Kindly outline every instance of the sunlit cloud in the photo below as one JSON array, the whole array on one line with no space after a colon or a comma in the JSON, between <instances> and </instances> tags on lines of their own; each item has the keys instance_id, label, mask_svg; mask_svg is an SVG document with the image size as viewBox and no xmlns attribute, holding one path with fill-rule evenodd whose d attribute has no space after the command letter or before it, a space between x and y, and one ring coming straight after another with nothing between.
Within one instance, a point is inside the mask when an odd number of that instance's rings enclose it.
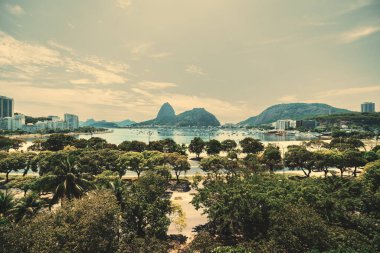
<instances>
[{"instance_id":1,"label":"sunlit cloud","mask_svg":"<svg viewBox=\"0 0 380 253\"><path fill-rule=\"evenodd\" d=\"M120 8L124 9L130 7L132 3L132 0L116 0L116 5Z\"/></svg>"},{"instance_id":2,"label":"sunlit cloud","mask_svg":"<svg viewBox=\"0 0 380 253\"><path fill-rule=\"evenodd\" d=\"M380 85L376 86L356 87L355 87L339 89L335 89L329 90L325 92L321 93L317 96L318 98L335 97L339 96L356 95L360 94L376 92L380 91Z\"/></svg>"},{"instance_id":3,"label":"sunlit cloud","mask_svg":"<svg viewBox=\"0 0 380 253\"><path fill-rule=\"evenodd\" d=\"M288 103L297 101L297 97L294 95L286 95L281 97L277 100L280 102L284 103Z\"/></svg>"},{"instance_id":4,"label":"sunlit cloud","mask_svg":"<svg viewBox=\"0 0 380 253\"><path fill-rule=\"evenodd\" d=\"M168 82L160 82L148 81L144 81L137 84L137 87L142 89L149 90L164 89L168 88L177 87L177 84Z\"/></svg>"},{"instance_id":5,"label":"sunlit cloud","mask_svg":"<svg viewBox=\"0 0 380 253\"><path fill-rule=\"evenodd\" d=\"M201 75L205 75L205 74L200 66L194 65L188 65L185 69L186 72L193 74Z\"/></svg>"},{"instance_id":6,"label":"sunlit cloud","mask_svg":"<svg viewBox=\"0 0 380 253\"><path fill-rule=\"evenodd\" d=\"M25 12L21 6L19 5L14 5L6 4L6 8L8 12L14 15L21 15L25 13Z\"/></svg>"},{"instance_id":7,"label":"sunlit cloud","mask_svg":"<svg viewBox=\"0 0 380 253\"><path fill-rule=\"evenodd\" d=\"M50 76L57 82L67 82L73 84L119 84L126 83L128 80L125 75L129 67L127 64L112 61L108 61L96 56L81 56L77 54L70 48L53 41L48 41L46 46L17 40L4 32L0 32L0 67L5 67L17 70L16 76L24 75L36 79L45 79ZM54 76L45 74L53 68L61 73Z\"/></svg>"},{"instance_id":8,"label":"sunlit cloud","mask_svg":"<svg viewBox=\"0 0 380 253\"><path fill-rule=\"evenodd\" d=\"M358 40L371 35L380 31L380 27L371 26L367 26L367 27L356 28L356 29L346 32L340 35L340 42L345 43L350 43L354 41Z\"/></svg>"}]
</instances>

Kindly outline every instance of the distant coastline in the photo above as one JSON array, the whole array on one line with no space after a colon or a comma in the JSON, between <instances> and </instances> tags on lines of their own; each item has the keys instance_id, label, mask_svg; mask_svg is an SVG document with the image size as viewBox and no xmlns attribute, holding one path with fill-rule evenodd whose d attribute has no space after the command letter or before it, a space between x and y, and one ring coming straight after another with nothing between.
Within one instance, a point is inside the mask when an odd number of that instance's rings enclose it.
<instances>
[{"instance_id":1,"label":"distant coastline","mask_svg":"<svg viewBox=\"0 0 380 253\"><path fill-rule=\"evenodd\" d=\"M19 138L17 139L43 139L48 137L54 134L60 134L58 133L45 133L41 134L35 133L27 133L25 134L4 134L6 135L3 135L13 139ZM104 131L84 132L76 132L60 133L62 134L72 136L86 135L99 134L112 133L113 131L112 129L108 129Z\"/></svg>"}]
</instances>

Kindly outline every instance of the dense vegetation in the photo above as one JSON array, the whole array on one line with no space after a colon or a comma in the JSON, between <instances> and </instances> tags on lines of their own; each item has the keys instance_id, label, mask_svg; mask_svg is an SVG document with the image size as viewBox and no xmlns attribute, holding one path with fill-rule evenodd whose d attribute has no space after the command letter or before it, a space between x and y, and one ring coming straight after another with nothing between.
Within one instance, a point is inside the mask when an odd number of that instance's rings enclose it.
<instances>
[{"instance_id":1,"label":"dense vegetation","mask_svg":"<svg viewBox=\"0 0 380 253\"><path fill-rule=\"evenodd\" d=\"M232 140L206 142L196 137L188 147L180 145L169 139L147 143L128 140L116 146L96 136L86 140L56 133L45 140L36 140L28 152L8 152L13 146L12 139L2 137L0 157L0 172L7 174L0 184L0 229L0 252L169 252L174 249L180 252L379 252L380 245L380 146L365 151L361 140L344 137L333 139L329 145L316 139L299 146L290 146L282 158L279 148L273 145L264 145L258 139L246 138L237 143ZM197 192L191 202L197 209L201 208L208 219L207 223L196 228L196 237L188 244L178 247L184 240L183 236L169 236L167 232L171 221L183 226L183 219L173 219L182 215L184 210L171 203L169 190L188 190L190 182L179 177L191 169L186 152L188 148L200 161L200 168L205 172L205 176L195 175L191 184ZM286 176L273 173L285 166L289 169L302 170L305 176ZM127 179L123 177L128 170L136 174L137 179ZM310 177L312 172L322 172L323 177ZM23 176L8 175L13 171L22 172ZM37 172L38 176L28 176L30 171ZM21 192L22 196L16 196L14 192Z\"/></svg>"},{"instance_id":2,"label":"dense vegetation","mask_svg":"<svg viewBox=\"0 0 380 253\"><path fill-rule=\"evenodd\" d=\"M380 124L380 113L345 113L343 114L332 115L328 115L320 116L315 118L319 123L327 127L333 127L337 125L344 124L350 127L351 128L362 128L366 130L379 128Z\"/></svg>"}]
</instances>

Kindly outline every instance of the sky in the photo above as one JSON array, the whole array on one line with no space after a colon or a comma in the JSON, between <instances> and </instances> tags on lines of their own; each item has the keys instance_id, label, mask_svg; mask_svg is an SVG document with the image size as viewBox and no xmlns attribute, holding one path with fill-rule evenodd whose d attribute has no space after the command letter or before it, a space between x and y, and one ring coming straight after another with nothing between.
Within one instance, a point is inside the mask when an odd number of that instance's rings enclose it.
<instances>
[{"instance_id":1,"label":"sky","mask_svg":"<svg viewBox=\"0 0 380 253\"><path fill-rule=\"evenodd\" d=\"M178 113L197 107L202 107L214 114L223 123L235 123L257 114L269 106L280 103L301 102L319 102L342 108L358 111L362 102L369 101L375 102L380 109L380 0L209 0L64 0L0 0L0 95L15 98L15 111L33 116L62 115L67 112L78 114L81 120L91 118L117 121L127 119L141 121L154 118L163 102L169 102Z\"/></svg>"}]
</instances>

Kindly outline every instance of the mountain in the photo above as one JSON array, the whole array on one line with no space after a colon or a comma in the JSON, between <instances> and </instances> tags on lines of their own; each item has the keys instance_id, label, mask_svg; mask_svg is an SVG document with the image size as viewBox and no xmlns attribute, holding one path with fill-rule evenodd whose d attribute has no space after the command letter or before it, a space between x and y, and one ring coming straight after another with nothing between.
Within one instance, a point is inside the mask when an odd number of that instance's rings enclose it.
<instances>
[{"instance_id":1,"label":"mountain","mask_svg":"<svg viewBox=\"0 0 380 253\"><path fill-rule=\"evenodd\" d=\"M220 126L220 122L218 120L214 115L207 111L203 108L193 108L192 110L186 111L177 115L175 113L174 108L168 103L164 103L161 107L155 119L150 120L142 122L135 124L138 126L159 125L172 126L196 126L200 127L209 126Z\"/></svg>"},{"instance_id":2,"label":"mountain","mask_svg":"<svg viewBox=\"0 0 380 253\"><path fill-rule=\"evenodd\" d=\"M176 119L176 117L175 112L172 106L168 103L164 103L161 107L159 111L155 120L155 123L158 124L168 124L175 123Z\"/></svg>"},{"instance_id":3,"label":"mountain","mask_svg":"<svg viewBox=\"0 0 380 253\"><path fill-rule=\"evenodd\" d=\"M101 128L116 128L129 126L135 123L135 122L128 119L123 121L117 122L109 122L104 120L98 121L97 121L93 119L88 119L87 121L79 123L81 124L79 125L84 127L87 126Z\"/></svg>"},{"instance_id":4,"label":"mountain","mask_svg":"<svg viewBox=\"0 0 380 253\"><path fill-rule=\"evenodd\" d=\"M207 111L203 108L193 108L192 110L188 111L186 111L176 116L176 125L181 126L220 126L220 122L218 120L214 115Z\"/></svg>"},{"instance_id":5,"label":"mountain","mask_svg":"<svg viewBox=\"0 0 380 253\"><path fill-rule=\"evenodd\" d=\"M254 126L271 123L281 119L288 119L299 120L317 116L333 114L350 113L351 111L345 109L341 109L333 107L329 105L321 103L290 103L286 104L280 104L274 105L264 110L263 112L256 116L247 119L237 124L240 125L250 125Z\"/></svg>"},{"instance_id":6,"label":"mountain","mask_svg":"<svg viewBox=\"0 0 380 253\"><path fill-rule=\"evenodd\" d=\"M112 122L115 123L120 127L125 127L130 126L136 123L137 122L128 119L118 122Z\"/></svg>"}]
</instances>

